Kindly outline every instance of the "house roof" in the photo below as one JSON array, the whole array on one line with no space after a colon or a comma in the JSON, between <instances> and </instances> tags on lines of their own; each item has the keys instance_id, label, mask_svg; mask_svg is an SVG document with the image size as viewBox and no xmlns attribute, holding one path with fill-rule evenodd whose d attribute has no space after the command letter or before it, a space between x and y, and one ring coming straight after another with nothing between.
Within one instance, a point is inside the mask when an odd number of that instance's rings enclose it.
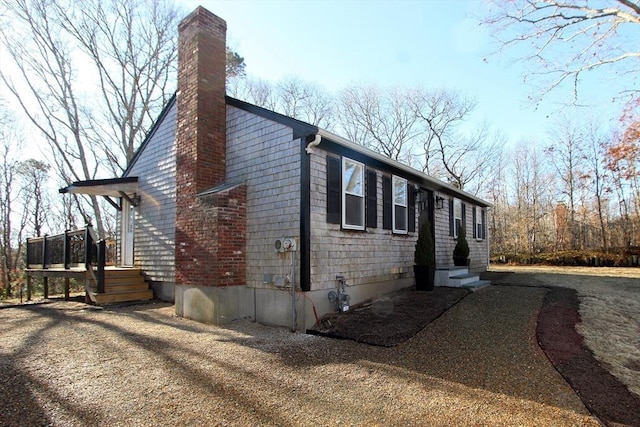
<instances>
[{"instance_id":1,"label":"house roof","mask_svg":"<svg viewBox=\"0 0 640 427\"><path fill-rule=\"evenodd\" d=\"M165 106L147 134L146 134L145 138L134 154L134 155L123 173L123 177L129 173L131 168L135 163L137 159L140 155L157 130L160 125L164 120L165 117L174 105L176 101L176 94L174 93Z\"/></svg>"},{"instance_id":2,"label":"house roof","mask_svg":"<svg viewBox=\"0 0 640 427\"><path fill-rule=\"evenodd\" d=\"M339 152L343 151L363 157L369 160L368 164L378 165L391 170L395 173L410 178L429 189L442 192L449 195L470 201L480 206L490 207L490 203L474 195L381 154L319 127L276 112L226 95L227 104L291 128L293 132L293 139L301 138L305 144L312 140L315 135L322 137L320 147L331 151ZM175 102L176 98L175 93L165 107L140 146L123 174L126 176L144 148L152 137Z\"/></svg>"},{"instance_id":3,"label":"house roof","mask_svg":"<svg viewBox=\"0 0 640 427\"><path fill-rule=\"evenodd\" d=\"M386 165L386 169L390 169L399 175L402 175L420 183L429 189L441 192L470 201L479 206L490 207L490 203L474 195L399 162L340 136L321 128L255 105L227 96L226 99L228 104L292 128L294 139L309 137L303 141L308 143L313 135L319 135L322 139L319 147L333 151L346 151L359 154L373 161L374 165ZM371 164L371 161L366 163Z\"/></svg>"}]
</instances>

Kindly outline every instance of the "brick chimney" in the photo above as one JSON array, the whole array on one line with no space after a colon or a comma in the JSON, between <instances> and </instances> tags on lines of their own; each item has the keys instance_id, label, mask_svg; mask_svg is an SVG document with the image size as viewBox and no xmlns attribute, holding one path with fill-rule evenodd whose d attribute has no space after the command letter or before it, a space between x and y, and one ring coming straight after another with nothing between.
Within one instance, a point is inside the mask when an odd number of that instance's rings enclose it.
<instances>
[{"instance_id":1,"label":"brick chimney","mask_svg":"<svg viewBox=\"0 0 640 427\"><path fill-rule=\"evenodd\" d=\"M225 177L226 131L225 75L226 65L226 22L202 7L195 10L179 24L177 120L177 177L178 197L192 197L191 195L210 188L223 182Z\"/></svg>"},{"instance_id":2,"label":"brick chimney","mask_svg":"<svg viewBox=\"0 0 640 427\"><path fill-rule=\"evenodd\" d=\"M226 22L202 7L199 7L179 24L176 150L176 221L175 254L176 284L190 286L221 286L245 284L246 186L242 185L231 188L223 185L225 181L226 127L225 75L226 71ZM216 192L215 187L228 188L221 192ZM229 230L235 230L234 236L229 236Z\"/></svg>"}]
</instances>

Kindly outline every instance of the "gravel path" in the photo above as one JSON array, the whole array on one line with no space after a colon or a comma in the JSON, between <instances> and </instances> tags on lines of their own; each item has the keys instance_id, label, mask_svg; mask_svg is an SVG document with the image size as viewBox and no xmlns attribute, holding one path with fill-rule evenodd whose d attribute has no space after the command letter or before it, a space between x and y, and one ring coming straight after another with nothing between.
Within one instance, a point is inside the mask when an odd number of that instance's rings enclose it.
<instances>
[{"instance_id":1,"label":"gravel path","mask_svg":"<svg viewBox=\"0 0 640 427\"><path fill-rule=\"evenodd\" d=\"M274 425L285 426L350 425L599 425L533 342L536 312L540 308L544 294L541 289L518 287L490 287L469 296L403 345L387 348L290 332L243 321L224 329L205 325L172 316L174 307L161 303L97 310L72 302L0 310L0 399L3 403L0 425L14 426L47 425L66 426L113 425Z\"/></svg>"},{"instance_id":2,"label":"gravel path","mask_svg":"<svg viewBox=\"0 0 640 427\"><path fill-rule=\"evenodd\" d=\"M492 265L491 271L506 275L502 281L509 284L518 284L524 286L559 286L577 290L580 301L581 324L577 325L578 332L583 336L587 346L602 365L628 387L630 391L640 397L640 268L578 267L526 266ZM494 280L495 284L502 280Z\"/></svg>"}]
</instances>

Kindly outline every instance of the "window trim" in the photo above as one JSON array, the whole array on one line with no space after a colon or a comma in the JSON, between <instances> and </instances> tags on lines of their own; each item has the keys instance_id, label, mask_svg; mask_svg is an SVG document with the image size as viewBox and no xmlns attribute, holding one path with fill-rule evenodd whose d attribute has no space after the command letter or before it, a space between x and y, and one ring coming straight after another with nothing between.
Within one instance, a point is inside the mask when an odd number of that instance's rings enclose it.
<instances>
[{"instance_id":1,"label":"window trim","mask_svg":"<svg viewBox=\"0 0 640 427\"><path fill-rule=\"evenodd\" d=\"M453 211L452 215L453 217L453 235L454 239L457 239L459 235L459 229L458 224L462 227L464 227L463 215L463 205L461 200L457 198L453 198ZM459 207L459 212L460 216L456 216L456 211L457 211L456 207ZM458 222L459 219L459 223Z\"/></svg>"},{"instance_id":2,"label":"window trim","mask_svg":"<svg viewBox=\"0 0 640 427\"><path fill-rule=\"evenodd\" d=\"M408 193L409 189L407 180L401 177L392 174L392 192L391 196L392 204L392 232L395 234L408 234L409 230L408 218L409 204L409 197ZM396 228L396 206L403 208L404 214L404 219L405 229ZM404 183L404 205L396 202L396 183L399 181Z\"/></svg>"},{"instance_id":3,"label":"window trim","mask_svg":"<svg viewBox=\"0 0 640 427\"><path fill-rule=\"evenodd\" d=\"M483 220L484 216L482 208L476 206L474 209L474 236L476 240L480 241L484 240L484 224Z\"/></svg>"},{"instance_id":4,"label":"window trim","mask_svg":"<svg viewBox=\"0 0 640 427\"><path fill-rule=\"evenodd\" d=\"M366 197L365 184L365 165L362 163L346 157L342 157L341 179L342 183L341 194L342 207L341 209L342 213L341 224L343 229L363 231L365 230L366 219L365 206ZM347 192L347 187L348 183L345 176L347 162L354 164L359 166L359 171L361 186L361 194ZM360 199L361 212L360 219L361 225L353 224L347 224L346 220L347 206L347 195L361 198Z\"/></svg>"}]
</instances>

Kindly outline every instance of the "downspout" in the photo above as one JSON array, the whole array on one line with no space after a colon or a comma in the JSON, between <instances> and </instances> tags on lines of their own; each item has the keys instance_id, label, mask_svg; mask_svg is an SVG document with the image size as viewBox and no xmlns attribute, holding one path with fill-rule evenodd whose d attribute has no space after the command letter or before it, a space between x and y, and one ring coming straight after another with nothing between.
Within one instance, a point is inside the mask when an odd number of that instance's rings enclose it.
<instances>
[{"instance_id":1,"label":"downspout","mask_svg":"<svg viewBox=\"0 0 640 427\"><path fill-rule=\"evenodd\" d=\"M313 148L319 145L321 141L321 137L320 134L316 134L314 140L308 143L305 150L307 154L310 154L314 152Z\"/></svg>"},{"instance_id":2,"label":"downspout","mask_svg":"<svg viewBox=\"0 0 640 427\"><path fill-rule=\"evenodd\" d=\"M317 129L315 134L309 134L304 138L300 147L300 160L301 164L300 183L301 194L300 225L300 236L298 252L300 255L300 287L302 292L310 291L310 237L311 219L310 221L311 210L310 206L311 202L310 192L311 184L311 165L310 154L314 153L314 148L320 144L322 138ZM306 309L302 318L306 320ZM312 136L314 137L310 142L306 143ZM307 321L303 320L302 326Z\"/></svg>"}]
</instances>

